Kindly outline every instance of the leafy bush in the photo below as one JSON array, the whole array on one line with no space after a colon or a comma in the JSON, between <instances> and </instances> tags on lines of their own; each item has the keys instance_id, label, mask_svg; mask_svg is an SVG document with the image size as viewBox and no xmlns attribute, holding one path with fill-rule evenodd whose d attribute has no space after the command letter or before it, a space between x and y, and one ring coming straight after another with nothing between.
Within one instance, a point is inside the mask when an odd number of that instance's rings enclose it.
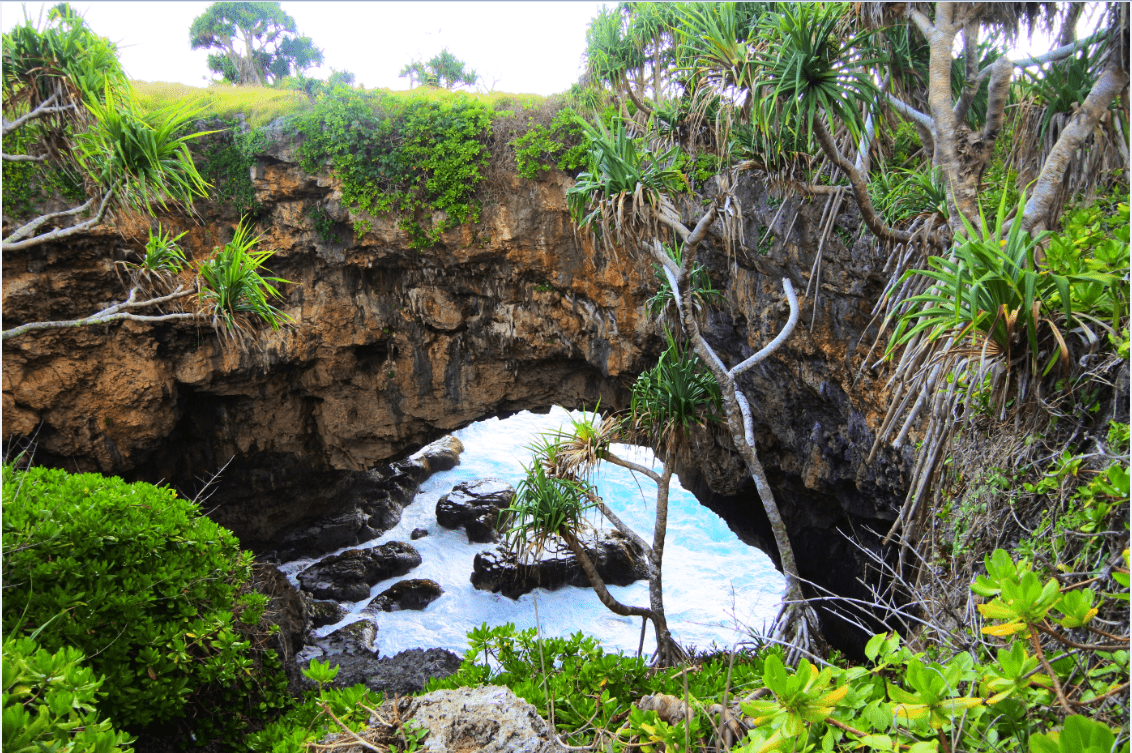
<instances>
[{"instance_id":1,"label":"leafy bush","mask_svg":"<svg viewBox=\"0 0 1132 753\"><path fill-rule=\"evenodd\" d=\"M473 198L488 160L487 140L492 120L492 109L477 99L456 94L443 98L394 96L382 91L366 92L338 85L321 99L310 113L298 116L293 123L305 138L299 150L304 170L316 173L328 162L342 180L343 200L374 216L393 211L401 216L400 227L410 234L412 248L424 248L437 242L441 234L459 224L479 221L480 204ZM445 213L438 221L426 220L421 214ZM354 230L365 232L364 224Z\"/></svg>"},{"instance_id":2,"label":"leafy bush","mask_svg":"<svg viewBox=\"0 0 1132 753\"><path fill-rule=\"evenodd\" d=\"M303 674L320 685L317 691L309 693L304 702L295 706L263 729L248 736L245 741L246 748L253 753L301 753L307 745L320 739L330 732L337 732L341 729L330 717L327 711L352 731L360 732L369 721L371 708L377 708L382 702L382 695L370 690L362 684L340 689L324 687L337 675L339 668L314 659Z\"/></svg>"},{"instance_id":3,"label":"leafy bush","mask_svg":"<svg viewBox=\"0 0 1132 753\"><path fill-rule=\"evenodd\" d=\"M989 600L977 608L987 622L979 632L1006 645L986 643L948 657L910 651L896 634L874 635L864 650L870 666L818 666L805 660L788 670L777 648L653 672L639 658L605 654L596 640L578 633L566 638L538 639L535 629L516 631L512 625L472 630L464 663L454 676L429 682L428 690L485 684L505 685L537 707L541 715L554 717L559 731L573 736L573 743L615 750L649 749L702 750L707 739L720 726L719 707L727 698L739 701L749 730L738 751L865 749L887 751L997 750L1051 753L1093 749L1128 753L1127 733L1120 740L1110 725L1127 727L1127 710L1120 695L1127 687L1129 656L1126 637L1109 635L1095 620L1106 602L1128 602L1129 552L1124 550L1121 565L1096 578L1065 587L1052 578L1043 582L1025 561L1017 561L1001 550L986 559L986 575L978 577L971 590ZM664 695L682 710L676 714L645 710L642 695ZM1051 646L1059 646L1063 653L1050 655Z\"/></svg>"},{"instance_id":4,"label":"leafy bush","mask_svg":"<svg viewBox=\"0 0 1132 753\"><path fill-rule=\"evenodd\" d=\"M98 709L120 727L131 729L184 716L187 702L213 701L194 712L203 716L224 716L220 723L230 727L242 718L243 704L279 705L277 663L273 653L258 657L250 649L255 636L233 616L245 606L237 597L250 576L251 555L240 551L234 535L202 516L194 503L178 497L176 491L94 474L74 474L46 468L19 469L3 466L3 577L4 581L3 628L9 636L51 624L38 638L48 653L71 646L85 654L91 671L106 677L106 695L97 702ZM270 685L263 698L256 697L261 680Z\"/></svg>"},{"instance_id":5,"label":"leafy bush","mask_svg":"<svg viewBox=\"0 0 1132 753\"><path fill-rule=\"evenodd\" d=\"M3 644L3 753L38 753L49 750L58 753L111 753L117 751L130 751L131 737L114 729L110 721L100 717L95 708L96 698L103 683L86 664L82 651L65 645L53 653L39 647L32 637L9 638Z\"/></svg>"},{"instance_id":6,"label":"leafy bush","mask_svg":"<svg viewBox=\"0 0 1132 753\"><path fill-rule=\"evenodd\" d=\"M1005 363L1019 361L1035 373L1047 374L1058 361L1068 365L1069 351L1066 342L1068 332L1076 328L1084 338L1095 341L1098 337L1087 328L1090 321L1111 330L1113 325L1097 320L1097 313L1119 319L1121 311L1111 308L1114 301L1128 301L1128 281L1113 272L1074 267L1066 275L1037 267L1034 250L1046 235L1034 237L1022 232L1020 222L1013 223L1008 232L1004 232L1005 209L1000 204L997 223L992 229L983 216L980 229L967 224L967 236L956 244L951 258L929 257L930 269L908 271L900 282L915 274L927 277L937 283L927 292L907 299L913 306L904 314L892 337L889 352L924 330L930 342L953 337L957 343L971 336L975 348L985 348L988 355L1004 358ZM1122 247L1127 255L1127 240Z\"/></svg>"},{"instance_id":7,"label":"leafy bush","mask_svg":"<svg viewBox=\"0 0 1132 753\"><path fill-rule=\"evenodd\" d=\"M528 131L510 142L514 151L519 174L530 180L536 180L541 171L553 165L561 170L572 171L582 166L586 158L586 143L582 129L578 122L578 116L571 108L564 108L556 114L549 128L538 124L532 124Z\"/></svg>"},{"instance_id":8,"label":"leafy bush","mask_svg":"<svg viewBox=\"0 0 1132 753\"><path fill-rule=\"evenodd\" d=\"M490 628L485 624L469 632L469 646L460 669L448 678L430 680L425 691L491 684L505 686L535 706L542 717L553 718L560 733L572 735L574 744L588 745L596 739L595 730L615 730L631 711L634 700L648 694L665 694L683 697L686 678L689 695L698 705L720 696L730 679L733 690L749 687L762 670L763 658L743 653L731 664L728 657L706 659L685 674L683 666L653 671L642 658L605 653L597 639L579 632L564 638L538 638L535 628L517 631L512 623ZM666 723L657 721L656 713L636 710L637 718L624 727L625 737L650 734L643 727L661 731ZM683 731L677 736L682 746Z\"/></svg>"},{"instance_id":9,"label":"leafy bush","mask_svg":"<svg viewBox=\"0 0 1132 753\"><path fill-rule=\"evenodd\" d=\"M255 198L255 190L250 175L251 168L255 162L255 155L267 146L268 140L267 133L263 129L239 130L239 123L235 118L221 119L225 129L212 137L207 143L202 154L201 175L212 185L211 199L219 204L232 207L238 217L248 214L257 215L260 208Z\"/></svg>"}]
</instances>

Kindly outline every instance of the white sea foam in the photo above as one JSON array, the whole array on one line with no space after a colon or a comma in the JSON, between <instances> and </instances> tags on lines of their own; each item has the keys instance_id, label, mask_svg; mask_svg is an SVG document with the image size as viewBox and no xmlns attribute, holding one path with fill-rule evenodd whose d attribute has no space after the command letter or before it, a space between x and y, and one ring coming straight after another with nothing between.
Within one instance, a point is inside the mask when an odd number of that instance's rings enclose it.
<instances>
[{"instance_id":1,"label":"white sea foam","mask_svg":"<svg viewBox=\"0 0 1132 753\"><path fill-rule=\"evenodd\" d=\"M423 610L379 613L376 646L383 656L416 647L440 647L463 653L468 630L483 623L493 626L510 622L521 628L534 627L536 598L542 634L560 636L579 631L598 637L606 649L635 653L640 635L641 620L613 615L599 601L591 589L568 587L553 591L539 589L516 600L474 589L470 584L474 555L495 545L469 543L463 530L448 531L436 522L435 503L458 482L497 477L515 485L522 477L531 453L526 448L539 433L559 428L569 416L559 407L544 415L523 412L504 420L490 418L454 433L466 447L458 467L427 479L413 502L405 508L399 525L362 548L392 541L409 541L413 528L425 528L429 536L411 542L421 554L423 563L407 575L375 584L371 597L403 578L429 578L439 583L446 593ZM773 618L781 599L784 582L766 554L739 541L723 520L698 502L673 479L663 565L664 602L670 630L681 645L728 647L747 638L749 628L760 629ZM621 468L607 466L595 478L599 493L618 515L647 541L652 542L656 485ZM609 590L622 603L648 606L648 582L640 581L626 587L611 586ZM615 444L613 452L645 465L656 464L650 450ZM351 615L338 624L319 629L320 636L359 619L368 599L349 606ZM292 577L312 563L308 560L285 564L282 569ZM645 639L646 654L656 646L650 629Z\"/></svg>"}]
</instances>

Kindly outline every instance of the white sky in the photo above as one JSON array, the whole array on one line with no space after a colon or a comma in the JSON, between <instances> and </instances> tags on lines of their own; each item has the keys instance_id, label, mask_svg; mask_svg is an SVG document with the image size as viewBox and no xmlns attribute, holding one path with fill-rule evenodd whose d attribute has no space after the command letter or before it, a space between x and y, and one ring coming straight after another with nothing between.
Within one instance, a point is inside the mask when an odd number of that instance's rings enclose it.
<instances>
[{"instance_id":1,"label":"white sky","mask_svg":"<svg viewBox=\"0 0 1132 753\"><path fill-rule=\"evenodd\" d=\"M401 69L413 59L429 59L445 47L481 75L481 89L546 95L566 90L579 78L587 25L604 3L592 2L283 2L280 7L295 19L299 33L309 36L324 52L325 66L307 71L308 75L323 79L333 68L352 71L360 84L370 88L408 89L408 79L397 78ZM96 2L72 0L72 4L96 33L118 43L122 67L134 80L178 82L202 87L210 77L205 50L191 51L188 39L191 22L209 6L209 2ZM36 19L55 3L0 2L0 21L5 32L23 21L25 6L29 17Z\"/></svg>"}]
</instances>

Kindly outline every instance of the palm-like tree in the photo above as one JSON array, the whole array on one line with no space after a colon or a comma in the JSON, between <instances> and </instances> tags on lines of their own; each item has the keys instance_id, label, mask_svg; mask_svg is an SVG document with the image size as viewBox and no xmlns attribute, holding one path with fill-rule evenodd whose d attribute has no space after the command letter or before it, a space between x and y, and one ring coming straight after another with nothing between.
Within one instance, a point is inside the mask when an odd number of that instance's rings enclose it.
<instances>
[{"instance_id":1,"label":"palm-like tree","mask_svg":"<svg viewBox=\"0 0 1132 753\"><path fill-rule=\"evenodd\" d=\"M663 598L662 571L671 480L678 456L686 450L689 432L719 419L719 389L710 373L705 371L694 356L671 340L657 366L641 375L634 385L630 410L624 418L608 417L601 420L595 413L574 420L568 429L545 437L532 448L536 456L516 490L515 501L505 513L510 517L508 541L518 553L540 554L550 536L560 537L571 549L602 603L617 615L641 617L653 623L657 644L654 663L666 667L687 657L667 627ZM625 605L613 598L585 551L580 538L585 526L585 512L594 509L647 554L649 569L649 607ZM654 529L651 546L609 508L591 483L592 473L603 462L629 469L652 480L657 486ZM619 438L646 443L655 449L662 462L661 473L618 456L609 450L612 442Z\"/></svg>"},{"instance_id":2,"label":"palm-like tree","mask_svg":"<svg viewBox=\"0 0 1132 753\"><path fill-rule=\"evenodd\" d=\"M89 199L72 209L45 214L15 225L4 237L0 247L7 253L63 239L92 229L118 212L151 216L155 207L190 206L195 198L205 196L208 187L195 167L188 144L208 132L190 133L190 126L199 114L184 108L142 112L110 41L95 34L65 3L53 9L42 28L29 20L3 36L3 131L6 163L56 167L78 177ZM28 322L2 332L4 340L29 332L127 320L150 322L203 318L211 321L218 331L242 342L249 318L265 321L275 329L291 320L270 302L281 295L273 285L287 281L258 274L270 251L252 251L255 241L242 225L233 241L212 258L191 268L192 275L178 276L190 269L180 248L160 228L153 234L140 264L126 264L130 285L126 299L85 318L66 321Z\"/></svg>"}]
</instances>

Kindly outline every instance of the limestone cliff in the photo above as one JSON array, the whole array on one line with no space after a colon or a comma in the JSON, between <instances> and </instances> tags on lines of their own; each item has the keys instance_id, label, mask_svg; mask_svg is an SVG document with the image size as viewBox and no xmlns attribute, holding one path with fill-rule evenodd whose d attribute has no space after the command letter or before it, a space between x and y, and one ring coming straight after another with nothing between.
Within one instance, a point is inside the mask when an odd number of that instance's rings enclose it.
<instances>
[{"instance_id":1,"label":"limestone cliff","mask_svg":"<svg viewBox=\"0 0 1132 753\"><path fill-rule=\"evenodd\" d=\"M40 462L152 481L169 480L191 495L206 477L231 460L208 503L211 515L255 549L270 549L284 530L335 511L344 474L371 469L476 419L550 405L624 407L628 384L654 360L660 340L643 307L656 286L652 267L629 251L607 254L574 231L564 200L570 177L556 172L535 183L517 176L482 192L482 222L451 231L434 247L414 252L393 218L377 218L364 236L355 238L333 177L301 172L287 142L276 142L259 158L253 176L261 211L262 246L276 250L269 269L287 280L285 310L297 321L293 329L262 333L253 351L224 346L206 326L122 324L27 335L4 344L3 433L7 445L33 439ZM842 593L853 592L860 565L843 533L867 540L866 530L894 517L907 458L883 454L869 466L864 465L884 403L883 384L867 371L854 380L875 331L867 327L881 284L883 258L850 209L843 211L825 244L819 277L803 299L803 321L785 347L742 379L755 413L758 445L796 546L803 575ZM731 256L716 248L703 255L727 302L708 319L709 339L733 362L756 350L779 330L787 317L779 280L786 275L804 292L814 265L823 200L791 198L779 207L756 177L748 176L739 193L745 220L743 246ZM95 234L4 256L3 325L87 314L123 294L113 263L145 242L124 220ZM726 435L700 436L693 464L681 470L681 479L750 543L773 550L757 498ZM198 217L162 216L165 226L188 231L184 245L199 254L227 240L236 219L225 206L202 206ZM337 222L329 240L315 232L307 212L316 205Z\"/></svg>"}]
</instances>

